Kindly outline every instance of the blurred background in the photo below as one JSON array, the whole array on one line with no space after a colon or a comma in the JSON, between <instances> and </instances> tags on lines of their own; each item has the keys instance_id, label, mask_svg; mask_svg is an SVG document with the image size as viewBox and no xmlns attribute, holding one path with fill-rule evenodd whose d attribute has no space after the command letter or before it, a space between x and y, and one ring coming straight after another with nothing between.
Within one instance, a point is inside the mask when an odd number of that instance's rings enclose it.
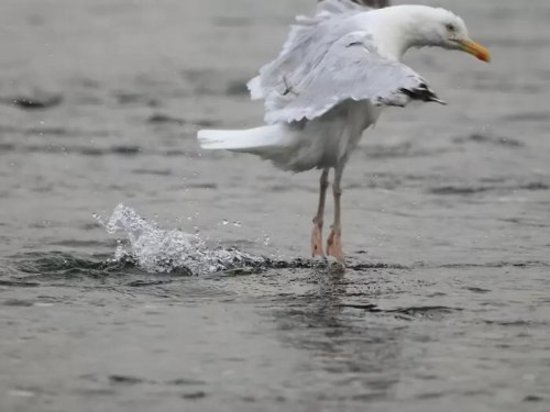
<instances>
[{"instance_id":1,"label":"blurred background","mask_svg":"<svg viewBox=\"0 0 550 412\"><path fill-rule=\"evenodd\" d=\"M262 104L250 101L244 84L278 53L294 15L311 13L316 0L2 0L0 8L0 297L5 306L0 343L0 403L4 410L93 410L93 406L118 404L120 410L169 410L183 402L204 401L202 410L215 410L223 405L244 410L330 410L361 410L366 402L382 410L477 410L520 410L526 405L548 410L549 348L550 151L548 102L550 82L550 3L546 0L415 0L419 3L446 7L463 17L473 38L491 49L493 60L488 66L465 54L433 49L411 50L404 61L425 77L448 106L426 104L385 111L376 127L366 133L344 174L344 246L354 269L327 286L325 273L293 266L295 258L308 256L311 219L316 207L318 172L290 175L250 155L201 152L194 138L199 128L249 128L262 124ZM121 201L166 228L198 234L212 246L236 247L256 256L271 256L287 263L287 270L269 269L256 277L185 280L155 277L154 285L135 283L135 278L151 280L140 268L123 266L113 275L102 268L124 236L112 236L92 217L95 212L107 219ZM379 315L363 311L374 303Z\"/></svg>"}]
</instances>

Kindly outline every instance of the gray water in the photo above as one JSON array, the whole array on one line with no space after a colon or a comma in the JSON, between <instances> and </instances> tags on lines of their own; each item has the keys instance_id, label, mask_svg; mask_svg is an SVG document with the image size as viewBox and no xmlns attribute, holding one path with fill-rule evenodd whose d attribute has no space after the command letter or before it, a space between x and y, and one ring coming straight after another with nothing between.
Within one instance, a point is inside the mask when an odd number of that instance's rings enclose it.
<instances>
[{"instance_id":1,"label":"gray water","mask_svg":"<svg viewBox=\"0 0 550 412\"><path fill-rule=\"evenodd\" d=\"M431 50L412 51L406 61L426 77L449 106L428 105L388 110L355 153L344 176L344 245L350 264L344 274L308 257L311 219L315 209L318 173L287 174L249 155L201 152L193 137L200 127L240 128L260 124L262 105L249 101L243 86L261 64L275 56L293 15L310 11L313 1L200 0L5 0L0 3L0 376L0 411L172 411L176 410L297 411L550 411L550 152L548 99L550 90L550 3L546 0L438 1L463 16L475 38L490 47L495 60L488 66L460 53Z\"/></svg>"}]
</instances>

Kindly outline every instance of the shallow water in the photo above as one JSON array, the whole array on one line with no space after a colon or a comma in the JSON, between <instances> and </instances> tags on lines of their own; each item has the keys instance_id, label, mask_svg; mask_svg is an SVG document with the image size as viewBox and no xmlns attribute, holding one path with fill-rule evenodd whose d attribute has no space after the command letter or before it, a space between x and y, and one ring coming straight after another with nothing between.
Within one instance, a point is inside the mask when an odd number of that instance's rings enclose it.
<instances>
[{"instance_id":1,"label":"shallow water","mask_svg":"<svg viewBox=\"0 0 550 412\"><path fill-rule=\"evenodd\" d=\"M527 6L510 0L438 2L464 16L473 36L490 47L495 61L486 66L466 56L434 50L413 51L406 61L426 77L449 106L426 105L385 112L375 130L367 134L344 175L344 244L350 259L345 274L307 258L310 223L316 200L317 173L290 175L247 155L200 152L193 137L200 127L241 127L258 125L262 107L248 100L242 85L261 64L276 54L292 15L309 11L312 0L267 2L249 1L17 0L0 3L0 159L0 307L0 410L5 411L87 411L258 410L489 411L548 410L550 406L550 181L548 119L550 32L545 29L550 7L546 0L532 0Z\"/></svg>"}]
</instances>

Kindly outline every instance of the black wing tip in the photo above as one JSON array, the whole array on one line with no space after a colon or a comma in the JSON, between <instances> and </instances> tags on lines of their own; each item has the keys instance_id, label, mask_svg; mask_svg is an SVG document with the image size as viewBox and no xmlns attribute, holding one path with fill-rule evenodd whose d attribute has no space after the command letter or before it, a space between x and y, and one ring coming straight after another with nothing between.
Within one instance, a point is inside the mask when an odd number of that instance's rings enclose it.
<instances>
[{"instance_id":1,"label":"black wing tip","mask_svg":"<svg viewBox=\"0 0 550 412\"><path fill-rule=\"evenodd\" d=\"M438 103L441 105L443 105L445 106L449 104L445 101L440 99L436 96L428 101Z\"/></svg>"},{"instance_id":2,"label":"black wing tip","mask_svg":"<svg viewBox=\"0 0 550 412\"><path fill-rule=\"evenodd\" d=\"M447 103L439 98L425 83L421 83L418 87L410 89L402 88L399 91L408 97L413 100L418 100L426 102L434 102L438 103L442 105L447 105Z\"/></svg>"}]
</instances>

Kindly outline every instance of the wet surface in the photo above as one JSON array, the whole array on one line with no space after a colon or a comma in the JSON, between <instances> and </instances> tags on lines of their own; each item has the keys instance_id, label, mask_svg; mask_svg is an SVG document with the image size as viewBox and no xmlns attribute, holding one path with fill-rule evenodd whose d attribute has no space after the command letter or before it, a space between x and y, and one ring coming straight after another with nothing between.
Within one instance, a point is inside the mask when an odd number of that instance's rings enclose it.
<instances>
[{"instance_id":1,"label":"wet surface","mask_svg":"<svg viewBox=\"0 0 550 412\"><path fill-rule=\"evenodd\" d=\"M426 77L449 106L426 105L385 112L375 130L366 135L344 174L344 244L350 259L345 274L323 262L307 260L311 217L315 208L318 173L286 174L251 156L200 152L193 137L200 127L254 127L261 118L261 105L249 101L242 86L260 65L276 54L292 15L309 11L312 1L162 1L4 1L0 6L0 69L0 296L0 410L5 411L87 411L258 410L489 411L548 410L550 406L550 145L546 105L549 89L548 51L550 32L544 31L550 8L546 1L437 2L463 15L474 37L489 46L495 59L489 67L461 54L432 50L412 52L406 61Z\"/></svg>"}]
</instances>

